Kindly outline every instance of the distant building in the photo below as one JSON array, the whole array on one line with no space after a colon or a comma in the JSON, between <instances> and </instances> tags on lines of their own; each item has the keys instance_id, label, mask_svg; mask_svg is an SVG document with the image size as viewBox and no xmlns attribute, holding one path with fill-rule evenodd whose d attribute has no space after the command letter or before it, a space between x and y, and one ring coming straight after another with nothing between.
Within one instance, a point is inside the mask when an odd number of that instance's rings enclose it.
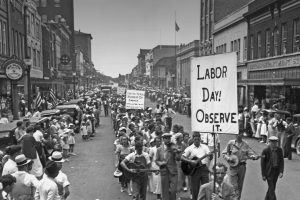
<instances>
[{"instance_id":1,"label":"distant building","mask_svg":"<svg viewBox=\"0 0 300 200\"><path fill-rule=\"evenodd\" d=\"M155 87L157 87L161 84L159 84L159 79L161 79L161 77L159 78L157 73L155 72L159 71L155 69L155 65L161 58L168 57L175 57L175 49L179 47L178 46L172 45L157 45L157 46L150 50L148 54L145 56L146 76L149 76L149 84ZM171 73L170 78L171 76L172 82L171 87L176 87L175 83L176 79L176 62L174 66L173 65L174 70L171 68L167 68L171 70L170 73ZM166 73L165 76L166 78Z\"/></svg>"},{"instance_id":2,"label":"distant building","mask_svg":"<svg viewBox=\"0 0 300 200\"><path fill-rule=\"evenodd\" d=\"M245 106L248 104L247 99L247 68L246 64L247 60L247 41L248 27L247 22L243 15L248 11L248 4L246 4L252 0L246 0L238 1L229 0L224 6L224 1L216 0L215 3L215 19L218 20L214 22L214 29L213 34L214 42L214 53L219 54L230 52L237 52L237 68L238 90L238 105Z\"/></svg>"},{"instance_id":3,"label":"distant building","mask_svg":"<svg viewBox=\"0 0 300 200\"><path fill-rule=\"evenodd\" d=\"M75 45L76 49L80 49L81 52L83 52L84 56L87 61L88 62L92 62L91 51L91 40L93 39L91 34L90 33L86 33L82 32L79 30L80 31L75 31Z\"/></svg>"},{"instance_id":4,"label":"distant building","mask_svg":"<svg viewBox=\"0 0 300 200\"><path fill-rule=\"evenodd\" d=\"M177 74L176 76L177 88L181 90L187 90L189 94L191 81L190 76L191 78L191 58L194 57L199 57L199 40L195 40L187 44L183 44L181 45L177 48L176 59L176 64L177 62L176 68Z\"/></svg>"}]
</instances>

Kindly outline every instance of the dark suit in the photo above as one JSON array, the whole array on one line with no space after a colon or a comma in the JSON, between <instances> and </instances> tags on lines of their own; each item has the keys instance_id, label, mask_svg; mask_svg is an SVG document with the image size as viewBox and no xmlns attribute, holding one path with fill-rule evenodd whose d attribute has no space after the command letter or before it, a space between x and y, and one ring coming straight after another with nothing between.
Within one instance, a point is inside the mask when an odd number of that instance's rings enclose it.
<instances>
[{"instance_id":1,"label":"dark suit","mask_svg":"<svg viewBox=\"0 0 300 200\"><path fill-rule=\"evenodd\" d=\"M37 152L36 147L38 144L32 135L26 134L25 134L22 139L23 140L22 143L22 150L23 154L27 157L26 158L32 159L36 159L37 157Z\"/></svg>"},{"instance_id":2,"label":"dark suit","mask_svg":"<svg viewBox=\"0 0 300 200\"><path fill-rule=\"evenodd\" d=\"M211 200L212 192L213 194L213 181L208 183L201 185L197 200ZM233 186L229 184L224 182L222 185L222 190L221 194L223 199L226 200L236 200L235 193Z\"/></svg>"},{"instance_id":3,"label":"dark suit","mask_svg":"<svg viewBox=\"0 0 300 200\"><path fill-rule=\"evenodd\" d=\"M167 162L166 166L160 168L161 181L162 189L162 199L167 200L176 200L177 183L178 175L176 160L176 155L171 148L169 148L164 145L163 145L157 149L156 159L155 160L157 165L160 166L160 162L164 161Z\"/></svg>"},{"instance_id":4,"label":"dark suit","mask_svg":"<svg viewBox=\"0 0 300 200\"><path fill-rule=\"evenodd\" d=\"M276 167L273 166L273 159L271 147L270 146L266 148L262 151L261 166L262 177L266 178L268 183L268 187L269 187L266 195L265 200L276 200L275 190L278 177L280 173L283 173L284 167L284 162L282 149L278 146L276 150L277 162L278 163Z\"/></svg>"}]
</instances>

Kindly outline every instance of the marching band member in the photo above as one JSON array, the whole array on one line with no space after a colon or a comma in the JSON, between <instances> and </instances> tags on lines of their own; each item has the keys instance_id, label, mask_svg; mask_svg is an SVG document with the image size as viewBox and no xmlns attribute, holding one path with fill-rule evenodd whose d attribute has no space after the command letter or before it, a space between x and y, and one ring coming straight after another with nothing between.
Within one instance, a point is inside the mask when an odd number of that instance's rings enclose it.
<instances>
[{"instance_id":1,"label":"marching band member","mask_svg":"<svg viewBox=\"0 0 300 200\"><path fill-rule=\"evenodd\" d=\"M237 198L239 200L241 197L242 190L246 171L246 163L247 159L251 159L256 160L258 159L258 155L256 155L246 142L243 139L243 134L244 133L240 132L236 135L236 140L230 140L225 148L222 153L225 160L230 164L234 162L235 161L237 161L236 165L232 166L229 167L228 177L229 183L233 185ZM236 157L238 159L236 160L233 159L232 155Z\"/></svg>"}]
</instances>

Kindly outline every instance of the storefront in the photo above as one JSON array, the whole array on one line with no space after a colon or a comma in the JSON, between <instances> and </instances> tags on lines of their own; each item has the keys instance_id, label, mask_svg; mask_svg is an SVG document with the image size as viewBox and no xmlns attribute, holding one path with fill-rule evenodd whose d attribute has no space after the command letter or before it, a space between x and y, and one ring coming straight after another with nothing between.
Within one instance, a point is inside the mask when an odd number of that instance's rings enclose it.
<instances>
[{"instance_id":1,"label":"storefront","mask_svg":"<svg viewBox=\"0 0 300 200\"><path fill-rule=\"evenodd\" d=\"M254 101L258 100L262 107L269 108L275 104L280 109L288 110L293 113L300 113L300 54L298 53L296 54L292 54L258 60L248 63L248 75L249 77L247 81L248 87L248 92L250 104L253 105Z\"/></svg>"}]
</instances>

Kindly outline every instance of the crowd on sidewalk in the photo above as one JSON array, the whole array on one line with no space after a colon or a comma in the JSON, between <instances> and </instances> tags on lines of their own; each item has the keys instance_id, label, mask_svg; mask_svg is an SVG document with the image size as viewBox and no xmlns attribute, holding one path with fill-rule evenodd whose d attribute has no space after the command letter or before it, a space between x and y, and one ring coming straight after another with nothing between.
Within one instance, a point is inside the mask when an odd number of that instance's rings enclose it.
<instances>
[{"instance_id":1,"label":"crowd on sidewalk","mask_svg":"<svg viewBox=\"0 0 300 200\"><path fill-rule=\"evenodd\" d=\"M100 123L101 104L106 101L106 97L100 98L94 97L84 100L79 106L78 115L72 118L70 115L65 114L49 116L45 123L31 123L31 118L26 118L22 121L18 121L13 137L14 141L13 145L5 147L0 153L0 171L2 176L0 178L0 199L19 200L62 200L67 199L70 194L69 186L71 185L68 179L67 175L62 172L62 163L72 161L72 157L76 155L76 141L81 140L87 142L92 139L96 132L96 127L99 127ZM41 117L36 113L40 110L38 109L31 117ZM105 111L108 109L103 106Z\"/></svg>"}]
</instances>

